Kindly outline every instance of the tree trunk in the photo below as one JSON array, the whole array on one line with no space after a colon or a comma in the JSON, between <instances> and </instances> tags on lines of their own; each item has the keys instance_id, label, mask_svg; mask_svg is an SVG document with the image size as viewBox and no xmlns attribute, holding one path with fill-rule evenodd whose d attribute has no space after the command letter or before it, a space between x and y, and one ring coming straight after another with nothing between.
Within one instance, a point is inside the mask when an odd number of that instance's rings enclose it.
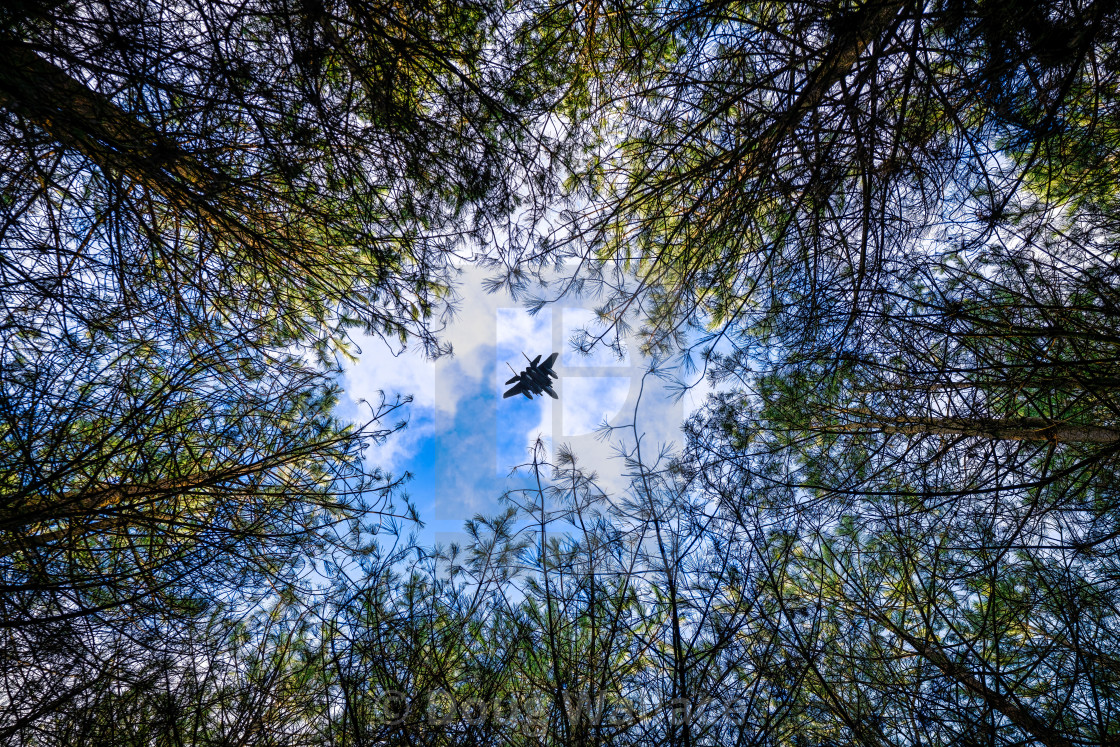
<instances>
[{"instance_id":1,"label":"tree trunk","mask_svg":"<svg viewBox=\"0 0 1120 747\"><path fill-rule=\"evenodd\" d=\"M740 177L753 175L759 164L773 157L779 145L807 114L817 107L827 92L849 74L863 52L890 27L906 4L902 2L885 2L877 6L870 4L851 16L829 44L819 65L810 72L796 99L790 107L776 117L773 123L759 137L748 155L738 166Z\"/></svg>"},{"instance_id":2,"label":"tree trunk","mask_svg":"<svg viewBox=\"0 0 1120 747\"><path fill-rule=\"evenodd\" d=\"M1012 699L990 688L981 681L966 667L950 659L939 648L912 635L893 623L887 615L873 614L872 618L903 640L920 656L934 665L950 678L980 697L992 708L1005 717L1017 727L1048 747L1072 747L1072 742Z\"/></svg>"},{"instance_id":3,"label":"tree trunk","mask_svg":"<svg viewBox=\"0 0 1120 747\"><path fill-rule=\"evenodd\" d=\"M216 172L201 163L170 137L139 121L104 95L85 86L54 64L42 58L24 43L0 35L0 56L7 60L0 68L0 106L18 115L47 133L59 144L79 152L106 173L121 175L158 193L179 211L192 213L243 241L261 237L236 212L244 209L245 203L227 176Z\"/></svg>"}]
</instances>

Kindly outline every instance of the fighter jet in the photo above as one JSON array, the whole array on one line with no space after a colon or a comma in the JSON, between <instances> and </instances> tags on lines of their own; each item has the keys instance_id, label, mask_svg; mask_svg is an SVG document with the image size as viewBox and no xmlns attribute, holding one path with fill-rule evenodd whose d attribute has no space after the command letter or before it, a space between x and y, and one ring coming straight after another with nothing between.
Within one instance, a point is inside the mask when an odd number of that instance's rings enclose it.
<instances>
[{"instance_id":1,"label":"fighter jet","mask_svg":"<svg viewBox=\"0 0 1120 747\"><path fill-rule=\"evenodd\" d=\"M529 366L519 374L510 366L516 375L505 383L508 384L516 384L504 393L503 397L508 398L519 393L532 400L531 394L539 395L546 393L554 399L558 399L557 393L553 390L551 378L558 378L558 374L551 370L559 353L553 352L544 362L540 364L541 354L529 362ZM525 359L529 360L526 354Z\"/></svg>"}]
</instances>

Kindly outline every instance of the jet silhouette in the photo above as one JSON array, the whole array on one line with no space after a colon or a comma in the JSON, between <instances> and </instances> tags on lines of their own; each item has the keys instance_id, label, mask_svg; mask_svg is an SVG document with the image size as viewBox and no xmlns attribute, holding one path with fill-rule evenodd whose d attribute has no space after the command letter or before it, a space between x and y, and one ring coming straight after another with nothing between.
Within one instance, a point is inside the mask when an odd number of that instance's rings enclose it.
<instances>
[{"instance_id":1,"label":"jet silhouette","mask_svg":"<svg viewBox=\"0 0 1120 747\"><path fill-rule=\"evenodd\" d=\"M551 378L558 378L558 374L551 370L559 353L553 352L544 362L539 365L541 354L530 361L527 368L510 379L505 384L516 384L503 394L503 398L508 398L519 393L532 400L531 394L539 395L546 393L554 399L558 399L557 393L553 390Z\"/></svg>"}]
</instances>

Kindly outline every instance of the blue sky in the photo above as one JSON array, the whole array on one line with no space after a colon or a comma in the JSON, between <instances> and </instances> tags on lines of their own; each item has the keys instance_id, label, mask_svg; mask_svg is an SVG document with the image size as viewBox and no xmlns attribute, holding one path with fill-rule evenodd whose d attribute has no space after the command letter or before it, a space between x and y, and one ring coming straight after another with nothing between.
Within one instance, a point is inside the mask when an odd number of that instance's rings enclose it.
<instances>
[{"instance_id":1,"label":"blue sky","mask_svg":"<svg viewBox=\"0 0 1120 747\"><path fill-rule=\"evenodd\" d=\"M639 388L649 361L635 354L633 344L622 361L606 348L586 356L572 349L570 340L578 329L595 321L587 306L567 299L532 316L507 296L481 292L481 274L464 271L460 312L443 336L454 345L454 355L432 362L410 349L395 357L382 340L358 340L363 352L358 363L345 370L343 415L362 399L377 401L381 390L389 396L411 394L415 401L407 407L408 427L368 454L371 462L399 474L407 470L414 476L407 489L426 527L418 533L422 545L463 540L462 523L475 515L497 513L501 494L525 480L510 471L529 459L529 447L539 436L551 448L566 443L587 467L595 470L607 492L619 492L625 487L615 446L633 433L616 431L606 443L595 433L603 422L616 426L632 422ZM703 396L702 386L683 401L673 402L662 384L647 377L638 418L644 448L680 441L680 420ZM531 357L559 351L557 390L561 399L516 397L503 400L504 382L512 376L506 362L519 370L526 365L522 352Z\"/></svg>"}]
</instances>

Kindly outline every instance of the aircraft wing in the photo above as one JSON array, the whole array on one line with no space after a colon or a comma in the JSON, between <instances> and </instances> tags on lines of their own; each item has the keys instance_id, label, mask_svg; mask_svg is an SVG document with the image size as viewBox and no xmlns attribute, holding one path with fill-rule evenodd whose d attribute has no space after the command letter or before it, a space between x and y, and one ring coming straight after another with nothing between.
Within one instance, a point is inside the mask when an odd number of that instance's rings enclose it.
<instances>
[{"instance_id":1,"label":"aircraft wing","mask_svg":"<svg viewBox=\"0 0 1120 747\"><path fill-rule=\"evenodd\" d=\"M554 352L543 363L540 368L548 373L552 378L558 378L558 374L553 371L552 368L558 356L558 352Z\"/></svg>"},{"instance_id":2,"label":"aircraft wing","mask_svg":"<svg viewBox=\"0 0 1120 747\"><path fill-rule=\"evenodd\" d=\"M525 384L517 384L504 393L503 398L508 398L519 393L524 394L527 398L532 399L532 398L526 390Z\"/></svg>"},{"instance_id":3,"label":"aircraft wing","mask_svg":"<svg viewBox=\"0 0 1120 747\"><path fill-rule=\"evenodd\" d=\"M515 375L515 376L505 382L506 385L512 384L520 380L520 376L519 375Z\"/></svg>"}]
</instances>

